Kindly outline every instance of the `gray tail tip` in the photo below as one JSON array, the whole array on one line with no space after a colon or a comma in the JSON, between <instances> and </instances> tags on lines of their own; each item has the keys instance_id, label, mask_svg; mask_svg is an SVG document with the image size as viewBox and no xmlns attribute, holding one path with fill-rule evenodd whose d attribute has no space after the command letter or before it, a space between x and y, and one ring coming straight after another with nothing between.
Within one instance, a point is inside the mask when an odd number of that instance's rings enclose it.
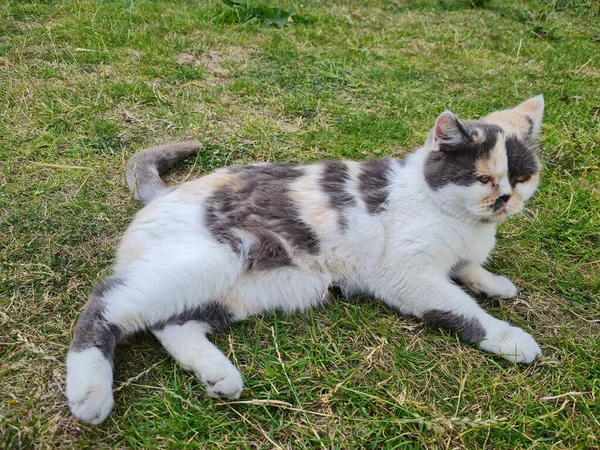
<instances>
[{"instance_id":1,"label":"gray tail tip","mask_svg":"<svg viewBox=\"0 0 600 450\"><path fill-rule=\"evenodd\" d=\"M203 144L196 140L188 140L190 141L185 141L181 142L181 146L183 147L183 146L187 147L191 149L198 150L202 147Z\"/></svg>"},{"instance_id":2,"label":"gray tail tip","mask_svg":"<svg viewBox=\"0 0 600 450\"><path fill-rule=\"evenodd\" d=\"M160 150L170 150L175 153L180 153L186 156L196 153L203 147L203 144L198 141L194 140L190 140L188 141L168 143L154 148Z\"/></svg>"}]
</instances>

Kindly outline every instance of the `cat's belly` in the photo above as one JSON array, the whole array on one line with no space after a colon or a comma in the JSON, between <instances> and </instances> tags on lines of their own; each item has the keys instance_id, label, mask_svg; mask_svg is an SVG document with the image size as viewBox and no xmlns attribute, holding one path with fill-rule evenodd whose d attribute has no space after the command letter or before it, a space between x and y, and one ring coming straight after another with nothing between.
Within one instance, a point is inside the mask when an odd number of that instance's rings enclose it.
<instances>
[{"instance_id":1,"label":"cat's belly","mask_svg":"<svg viewBox=\"0 0 600 450\"><path fill-rule=\"evenodd\" d=\"M240 320L250 316L281 309L286 312L301 311L320 304L327 298L327 289L332 281L328 275L305 271L292 267L284 267L260 273L247 274L238 279L234 286L227 291L219 298L219 302L227 307L233 315L235 320Z\"/></svg>"}]
</instances>

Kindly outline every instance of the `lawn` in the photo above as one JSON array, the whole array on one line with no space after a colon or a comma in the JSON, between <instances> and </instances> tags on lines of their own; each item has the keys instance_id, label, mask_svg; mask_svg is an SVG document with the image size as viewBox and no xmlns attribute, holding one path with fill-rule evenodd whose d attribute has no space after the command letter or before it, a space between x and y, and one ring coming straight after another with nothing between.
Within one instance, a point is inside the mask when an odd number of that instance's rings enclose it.
<instances>
[{"instance_id":1,"label":"lawn","mask_svg":"<svg viewBox=\"0 0 600 450\"><path fill-rule=\"evenodd\" d=\"M433 0L310 0L278 3L283 10L297 9L293 22L282 28L260 21L265 9L229 14L220 1L2 0L0 12L0 448L284 448L288 449L415 448L599 448L600 440L600 6L596 0L503 1ZM467 119L512 106L542 92L547 106L543 130L544 168L541 187L523 215L501 226L490 269L511 278L521 291L516 299L500 302L481 299L491 313L529 331L542 346L543 357L530 366L517 366L458 342L456 337L400 316L370 298L334 299L328 307L298 315L272 314L238 323L213 339L242 372L247 387L238 403L209 400L198 380L177 366L152 336L139 335L117 346L115 387L116 407L105 423L93 428L71 417L64 395L64 359L75 322L93 285L108 273L118 239L139 207L130 197L124 182L125 160L138 149L173 140L198 139L206 145L202 154L180 166L169 178L176 182L210 172L217 167L259 161L308 162L332 158L366 159L385 155L401 157L423 142L437 115L446 108Z\"/></svg>"}]
</instances>

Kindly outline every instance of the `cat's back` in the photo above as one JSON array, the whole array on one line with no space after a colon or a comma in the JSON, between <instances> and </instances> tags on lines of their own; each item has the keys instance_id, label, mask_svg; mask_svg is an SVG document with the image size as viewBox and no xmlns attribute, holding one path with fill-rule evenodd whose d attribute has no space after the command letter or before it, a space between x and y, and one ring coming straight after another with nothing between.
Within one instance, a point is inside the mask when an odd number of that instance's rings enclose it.
<instances>
[{"instance_id":1,"label":"cat's back","mask_svg":"<svg viewBox=\"0 0 600 450\"><path fill-rule=\"evenodd\" d=\"M266 163L220 169L210 174L183 184L155 202L179 204L189 202L195 205L203 205L206 226L217 228L263 229L288 235L296 245L312 247L313 235L319 235L323 238L346 234L355 222L362 217L377 219L387 210L392 182L402 164L391 157L364 161L328 161L307 165L297 165L286 163Z\"/></svg>"},{"instance_id":2,"label":"cat's back","mask_svg":"<svg viewBox=\"0 0 600 450\"><path fill-rule=\"evenodd\" d=\"M200 235L228 246L237 253L253 248L262 248L278 254L284 253L292 258L301 257L322 258L332 249L369 242L371 246L384 245L379 241L383 231L383 219L389 207L390 195L394 180L402 169L403 162L390 158L361 161L329 161L306 165L267 163L220 169L207 175L180 185L154 200L137 214L127 234L136 234L138 238L147 235L154 240L179 240Z\"/></svg>"}]
</instances>

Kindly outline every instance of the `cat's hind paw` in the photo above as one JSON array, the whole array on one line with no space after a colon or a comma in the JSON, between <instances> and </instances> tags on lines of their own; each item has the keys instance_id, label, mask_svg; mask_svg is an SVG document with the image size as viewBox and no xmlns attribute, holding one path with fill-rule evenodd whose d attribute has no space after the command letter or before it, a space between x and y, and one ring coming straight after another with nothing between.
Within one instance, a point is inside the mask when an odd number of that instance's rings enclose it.
<instances>
[{"instance_id":1,"label":"cat's hind paw","mask_svg":"<svg viewBox=\"0 0 600 450\"><path fill-rule=\"evenodd\" d=\"M507 325L506 327L486 337L480 344L481 349L488 352L497 354L512 362L529 364L542 354L539 346L532 336L520 328Z\"/></svg>"},{"instance_id":2,"label":"cat's hind paw","mask_svg":"<svg viewBox=\"0 0 600 450\"><path fill-rule=\"evenodd\" d=\"M112 367L110 363L97 348L89 348L79 352L69 352L67 359L67 379L66 394L72 414L83 422L97 425L106 419L113 407L114 403L112 388Z\"/></svg>"}]
</instances>

